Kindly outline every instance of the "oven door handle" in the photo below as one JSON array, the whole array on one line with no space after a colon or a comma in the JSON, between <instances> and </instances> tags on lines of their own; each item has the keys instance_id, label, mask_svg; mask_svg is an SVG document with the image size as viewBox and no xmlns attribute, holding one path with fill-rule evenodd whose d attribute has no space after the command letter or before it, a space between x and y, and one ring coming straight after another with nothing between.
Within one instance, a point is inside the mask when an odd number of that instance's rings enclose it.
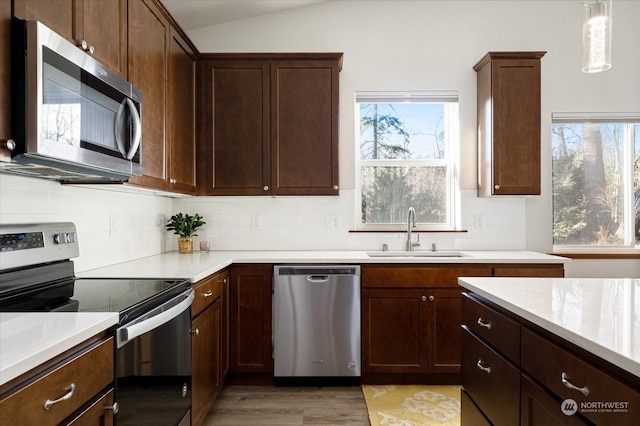
<instances>
[{"instance_id":1,"label":"oven door handle","mask_svg":"<svg viewBox=\"0 0 640 426\"><path fill-rule=\"evenodd\" d=\"M194 299L194 293L193 289L189 289L163 304L155 308L143 316L135 320L116 330L117 349L118 349L137 337L157 328L173 319L182 313L190 307Z\"/></svg>"}]
</instances>

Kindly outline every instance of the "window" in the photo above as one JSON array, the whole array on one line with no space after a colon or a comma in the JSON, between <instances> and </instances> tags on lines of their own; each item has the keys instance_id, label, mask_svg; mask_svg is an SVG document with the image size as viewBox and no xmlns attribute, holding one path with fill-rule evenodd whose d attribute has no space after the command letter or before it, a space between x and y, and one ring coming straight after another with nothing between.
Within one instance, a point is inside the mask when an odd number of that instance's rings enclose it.
<instances>
[{"instance_id":1,"label":"window","mask_svg":"<svg viewBox=\"0 0 640 426\"><path fill-rule=\"evenodd\" d=\"M358 131L359 153L357 163L357 228L362 229L402 229L401 225L406 227L408 208L412 206L416 212L416 221L419 229L455 229L454 167L453 161L458 143L458 109L457 94L445 93L357 93L356 98L356 117L358 121Z\"/></svg>"},{"instance_id":2,"label":"window","mask_svg":"<svg viewBox=\"0 0 640 426\"><path fill-rule=\"evenodd\" d=\"M553 240L555 248L601 248L619 249L640 248L640 114L552 114L553 217Z\"/></svg>"}]
</instances>

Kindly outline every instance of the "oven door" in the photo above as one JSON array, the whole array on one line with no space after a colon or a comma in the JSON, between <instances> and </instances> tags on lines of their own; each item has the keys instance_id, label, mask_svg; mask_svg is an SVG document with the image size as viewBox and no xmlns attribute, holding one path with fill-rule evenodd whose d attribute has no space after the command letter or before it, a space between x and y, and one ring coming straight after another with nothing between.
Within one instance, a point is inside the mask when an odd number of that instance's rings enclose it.
<instances>
[{"instance_id":1,"label":"oven door","mask_svg":"<svg viewBox=\"0 0 640 426\"><path fill-rule=\"evenodd\" d=\"M190 289L148 313L116 330L117 349L116 354L116 398L119 408L116 418L117 426L136 425L173 426L190 424L191 386L191 306L194 291Z\"/></svg>"}]
</instances>

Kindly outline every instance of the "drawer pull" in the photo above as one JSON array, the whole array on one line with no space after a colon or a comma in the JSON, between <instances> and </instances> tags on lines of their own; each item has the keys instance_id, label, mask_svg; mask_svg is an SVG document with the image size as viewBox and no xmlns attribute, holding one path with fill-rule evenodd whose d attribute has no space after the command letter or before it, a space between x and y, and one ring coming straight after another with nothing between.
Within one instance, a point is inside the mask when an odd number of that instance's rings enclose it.
<instances>
[{"instance_id":1,"label":"drawer pull","mask_svg":"<svg viewBox=\"0 0 640 426\"><path fill-rule=\"evenodd\" d=\"M482 319L480 316L477 321L477 324L482 327L489 329L492 327L491 322L482 320Z\"/></svg>"},{"instance_id":2,"label":"drawer pull","mask_svg":"<svg viewBox=\"0 0 640 426\"><path fill-rule=\"evenodd\" d=\"M111 406L105 406L104 409L106 411L113 411L113 415L114 415L118 414L119 410L119 406L118 402L113 402L115 403Z\"/></svg>"},{"instance_id":3,"label":"drawer pull","mask_svg":"<svg viewBox=\"0 0 640 426\"><path fill-rule=\"evenodd\" d=\"M58 403L63 401L68 400L73 396L76 386L74 383L71 383L66 394L65 394L61 397L55 400L51 400L47 399L44 404L44 408L45 410L49 410L52 406Z\"/></svg>"},{"instance_id":4,"label":"drawer pull","mask_svg":"<svg viewBox=\"0 0 640 426\"><path fill-rule=\"evenodd\" d=\"M484 364L481 359L478 359L477 364L476 364L478 369L487 373L488 374L492 373L491 372L491 370L490 366Z\"/></svg>"},{"instance_id":5,"label":"drawer pull","mask_svg":"<svg viewBox=\"0 0 640 426\"><path fill-rule=\"evenodd\" d=\"M211 290L210 290L205 293L203 293L203 295L206 299L207 298L213 295L213 291Z\"/></svg>"},{"instance_id":6,"label":"drawer pull","mask_svg":"<svg viewBox=\"0 0 640 426\"><path fill-rule=\"evenodd\" d=\"M584 386L585 387L579 387L575 385L570 382L566 373L562 371L561 375L561 379L562 383L566 388L578 391L582 393L585 397L589 395L589 391L588 387Z\"/></svg>"}]
</instances>

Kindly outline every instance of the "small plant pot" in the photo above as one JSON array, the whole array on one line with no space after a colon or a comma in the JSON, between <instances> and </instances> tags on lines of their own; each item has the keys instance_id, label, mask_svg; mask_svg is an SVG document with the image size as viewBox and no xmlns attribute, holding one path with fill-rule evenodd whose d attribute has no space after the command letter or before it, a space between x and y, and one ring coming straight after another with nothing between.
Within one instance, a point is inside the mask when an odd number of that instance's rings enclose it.
<instances>
[{"instance_id":1,"label":"small plant pot","mask_svg":"<svg viewBox=\"0 0 640 426\"><path fill-rule=\"evenodd\" d=\"M188 237L184 238L179 238L178 243L178 249L179 253L184 254L189 254L193 253L193 238L191 237Z\"/></svg>"}]
</instances>

